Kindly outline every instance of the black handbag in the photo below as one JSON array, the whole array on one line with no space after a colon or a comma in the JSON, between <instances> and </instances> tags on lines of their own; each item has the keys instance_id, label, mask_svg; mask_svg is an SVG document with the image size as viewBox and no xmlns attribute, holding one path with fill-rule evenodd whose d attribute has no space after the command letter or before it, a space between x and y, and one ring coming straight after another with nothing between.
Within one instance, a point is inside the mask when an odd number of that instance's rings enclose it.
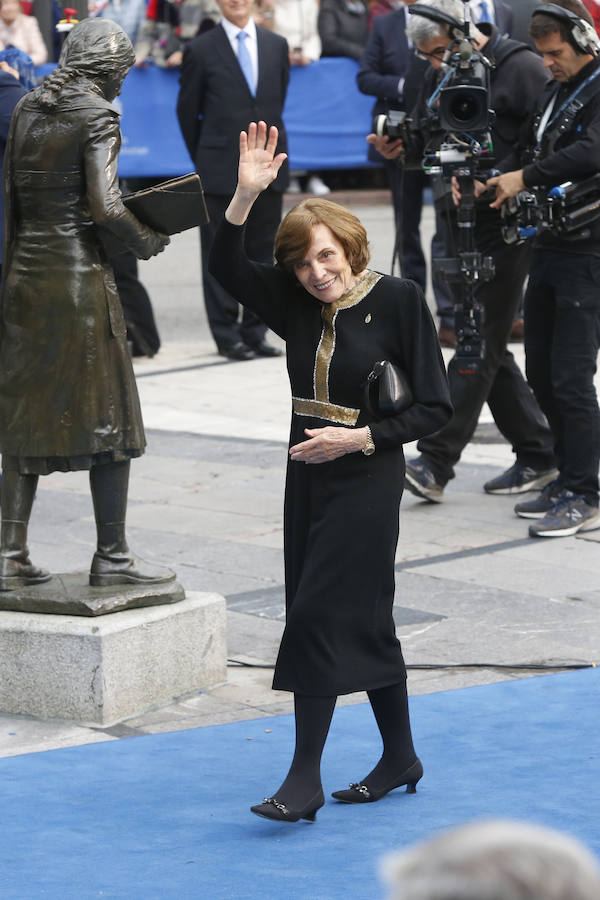
<instances>
[{"instance_id":1,"label":"black handbag","mask_svg":"<svg viewBox=\"0 0 600 900\"><path fill-rule=\"evenodd\" d=\"M413 404L413 394L406 374L395 365L387 360L375 362L365 384L364 393L365 406L368 412L377 419L400 414Z\"/></svg>"}]
</instances>

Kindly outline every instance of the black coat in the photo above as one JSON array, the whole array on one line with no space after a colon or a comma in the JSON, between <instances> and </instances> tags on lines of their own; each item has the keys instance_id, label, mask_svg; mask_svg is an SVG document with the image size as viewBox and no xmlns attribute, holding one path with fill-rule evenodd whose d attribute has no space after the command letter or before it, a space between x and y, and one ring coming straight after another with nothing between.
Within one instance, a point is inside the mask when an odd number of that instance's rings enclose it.
<instances>
[{"instance_id":1,"label":"black coat","mask_svg":"<svg viewBox=\"0 0 600 900\"><path fill-rule=\"evenodd\" d=\"M257 26L258 68L257 97L252 96L224 29L219 25L191 41L185 49L181 73L177 113L184 141L207 193L232 196L237 182L239 135L253 121L263 120L279 129L280 135L277 152L288 151L282 117L289 77L289 59L286 39ZM284 192L289 179L287 161L270 189Z\"/></svg>"},{"instance_id":2,"label":"black coat","mask_svg":"<svg viewBox=\"0 0 600 900\"><path fill-rule=\"evenodd\" d=\"M287 344L287 363L293 400L290 444L306 439L304 429L331 425L370 426L376 448L374 456L352 453L319 466L288 461L285 507L286 625L275 671L274 688L312 695L336 695L397 684L406 674L392 616L395 554L398 536L398 515L404 476L402 444L438 430L450 419L451 409L445 371L433 322L420 288L414 283L370 272L334 304L322 304L302 288L294 276L275 268L249 263L243 248L243 228L222 222L211 252L211 272L232 295L241 297ZM365 409L362 386L374 363L382 358L392 360L408 374L415 398L414 405L400 415L375 422Z\"/></svg>"},{"instance_id":3,"label":"black coat","mask_svg":"<svg viewBox=\"0 0 600 900\"><path fill-rule=\"evenodd\" d=\"M345 0L321 0L318 19L318 29L322 47L322 57L348 57L360 61L368 36L368 9L361 1L362 12L350 8Z\"/></svg>"}]
</instances>

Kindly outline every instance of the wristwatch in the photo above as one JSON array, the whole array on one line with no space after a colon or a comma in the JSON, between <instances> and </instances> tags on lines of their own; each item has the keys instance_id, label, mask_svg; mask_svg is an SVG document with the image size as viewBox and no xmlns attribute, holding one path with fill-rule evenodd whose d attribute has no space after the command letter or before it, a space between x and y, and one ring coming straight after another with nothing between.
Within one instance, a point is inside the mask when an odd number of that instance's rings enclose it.
<instances>
[{"instance_id":1,"label":"wristwatch","mask_svg":"<svg viewBox=\"0 0 600 900\"><path fill-rule=\"evenodd\" d=\"M366 456L372 456L375 452L375 446L370 429L367 425L366 432L366 439L365 446L361 452Z\"/></svg>"}]
</instances>

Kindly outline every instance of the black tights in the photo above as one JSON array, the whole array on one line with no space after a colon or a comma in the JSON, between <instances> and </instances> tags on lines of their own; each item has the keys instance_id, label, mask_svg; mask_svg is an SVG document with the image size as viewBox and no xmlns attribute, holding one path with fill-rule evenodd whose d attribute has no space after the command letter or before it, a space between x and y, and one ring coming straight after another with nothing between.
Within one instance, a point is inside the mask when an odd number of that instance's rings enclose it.
<instances>
[{"instance_id":1,"label":"black tights","mask_svg":"<svg viewBox=\"0 0 600 900\"><path fill-rule=\"evenodd\" d=\"M288 775L274 796L292 809L303 809L321 789L320 764L337 697L333 696L311 696L294 694L296 733L296 743L294 756ZM415 760L408 710L407 684L403 681L395 685L370 691L368 695L383 742L383 754L376 766L362 781L372 790L383 790L403 773Z\"/></svg>"}]
</instances>

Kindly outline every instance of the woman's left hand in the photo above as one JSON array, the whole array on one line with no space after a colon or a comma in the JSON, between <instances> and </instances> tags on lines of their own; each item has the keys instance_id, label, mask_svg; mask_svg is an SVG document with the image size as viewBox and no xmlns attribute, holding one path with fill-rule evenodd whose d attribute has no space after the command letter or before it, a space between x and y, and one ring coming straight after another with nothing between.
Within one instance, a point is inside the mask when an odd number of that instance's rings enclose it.
<instances>
[{"instance_id":1,"label":"woman's left hand","mask_svg":"<svg viewBox=\"0 0 600 900\"><path fill-rule=\"evenodd\" d=\"M266 189L276 178L280 168L286 158L286 153L275 154L278 138L278 130L274 125L268 129L264 121L250 123L247 132L242 131L240 135L240 150L238 176L238 188L257 195Z\"/></svg>"},{"instance_id":2,"label":"woman's left hand","mask_svg":"<svg viewBox=\"0 0 600 900\"><path fill-rule=\"evenodd\" d=\"M310 429L304 429L308 439L290 448L289 452L291 460L310 464L317 464L331 461L346 454L364 450L366 443L366 428L353 429L342 427L327 426L322 428Z\"/></svg>"}]
</instances>

